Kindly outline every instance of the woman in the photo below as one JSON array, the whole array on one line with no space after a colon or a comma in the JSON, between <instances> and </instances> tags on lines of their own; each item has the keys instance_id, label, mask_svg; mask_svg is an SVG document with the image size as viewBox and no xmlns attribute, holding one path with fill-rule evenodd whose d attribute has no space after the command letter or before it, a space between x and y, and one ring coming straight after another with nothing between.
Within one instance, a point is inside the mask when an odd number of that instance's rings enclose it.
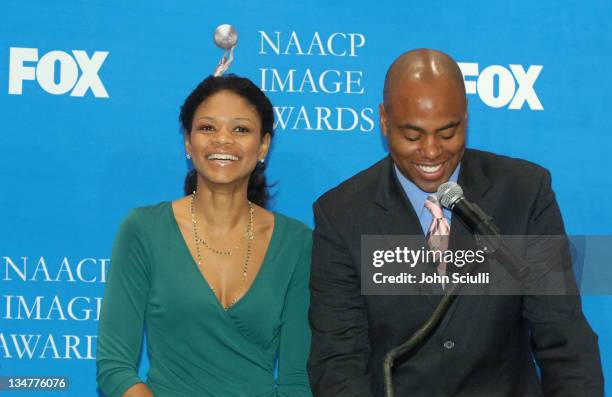
<instances>
[{"instance_id":1,"label":"woman","mask_svg":"<svg viewBox=\"0 0 612 397\"><path fill-rule=\"evenodd\" d=\"M268 197L263 170L273 131L274 118L271 102L249 79L230 75L223 77L208 77L188 97L181 109L180 119L184 132L186 155L192 161L194 170L188 174L185 186L185 198L131 211L120 228L113 250L111 266L101 315L97 349L98 385L107 397L174 396L311 396L305 368L310 342L310 333L307 319L311 232L303 223L264 209ZM137 376L137 364L145 323L150 364L146 385ZM276 357L278 361L278 375L275 380Z\"/></svg>"}]
</instances>

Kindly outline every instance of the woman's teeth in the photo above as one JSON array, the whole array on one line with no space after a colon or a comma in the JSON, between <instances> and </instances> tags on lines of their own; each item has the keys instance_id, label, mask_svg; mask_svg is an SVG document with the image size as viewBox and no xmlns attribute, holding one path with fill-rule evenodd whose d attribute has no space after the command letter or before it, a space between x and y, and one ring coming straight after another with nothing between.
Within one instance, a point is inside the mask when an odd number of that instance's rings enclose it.
<instances>
[{"instance_id":1,"label":"woman's teeth","mask_svg":"<svg viewBox=\"0 0 612 397\"><path fill-rule=\"evenodd\" d=\"M218 160L235 161L240 159L236 156L229 154L212 154L207 157L209 161L210 160Z\"/></svg>"}]
</instances>

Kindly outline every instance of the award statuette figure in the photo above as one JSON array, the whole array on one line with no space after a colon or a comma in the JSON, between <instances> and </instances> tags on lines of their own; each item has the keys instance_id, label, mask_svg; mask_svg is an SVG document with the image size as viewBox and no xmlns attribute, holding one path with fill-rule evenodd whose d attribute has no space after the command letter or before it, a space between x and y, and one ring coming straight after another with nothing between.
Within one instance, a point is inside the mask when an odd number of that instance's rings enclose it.
<instances>
[{"instance_id":1,"label":"award statuette figure","mask_svg":"<svg viewBox=\"0 0 612 397\"><path fill-rule=\"evenodd\" d=\"M225 50L224 54L214 71L212 76L221 76L227 71L233 60L233 51L236 46L238 37L236 30L232 25L226 24L222 24L217 27L214 32L214 41L217 46Z\"/></svg>"}]
</instances>

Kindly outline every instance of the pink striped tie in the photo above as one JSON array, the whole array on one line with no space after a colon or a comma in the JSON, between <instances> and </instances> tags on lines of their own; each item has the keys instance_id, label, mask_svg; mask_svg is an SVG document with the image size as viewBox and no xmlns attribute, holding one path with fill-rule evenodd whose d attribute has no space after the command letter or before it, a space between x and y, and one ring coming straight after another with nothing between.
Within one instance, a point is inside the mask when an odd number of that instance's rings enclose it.
<instances>
[{"instance_id":1,"label":"pink striped tie","mask_svg":"<svg viewBox=\"0 0 612 397\"><path fill-rule=\"evenodd\" d=\"M429 210L432 215L432 221L427 233L427 244L430 250L435 251L442 251L443 255L448 248L448 244L450 231L450 225L447 219L444 217L442 209L435 195L430 195L424 203L425 207ZM442 261L437 266L437 273L442 276L446 274L446 262Z\"/></svg>"}]
</instances>

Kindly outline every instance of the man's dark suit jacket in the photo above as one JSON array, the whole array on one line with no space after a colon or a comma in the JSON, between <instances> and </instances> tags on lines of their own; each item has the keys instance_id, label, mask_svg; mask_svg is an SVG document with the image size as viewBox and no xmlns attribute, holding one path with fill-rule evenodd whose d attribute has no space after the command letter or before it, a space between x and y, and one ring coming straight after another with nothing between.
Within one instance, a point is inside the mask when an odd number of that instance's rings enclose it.
<instances>
[{"instance_id":1,"label":"man's dark suit jacket","mask_svg":"<svg viewBox=\"0 0 612 397\"><path fill-rule=\"evenodd\" d=\"M440 298L436 296L380 296L362 295L360 287L360 253L361 236L391 234L414 235L423 234L417 215L397 180L391 159L388 157L323 195L314 205L315 223L312 263L310 320L313 334L308 369L314 396L337 397L381 396L383 392L382 360L388 351L406 340L429 317ZM603 381L597 339L583 315L579 295L561 296L459 296L438 328L417 353L398 364L394 371L395 395L404 397L477 396L603 396ZM563 221L552 190L549 172L532 163L479 151L467 149L462 160L458 183L463 188L465 196L491 215L503 235L565 235ZM452 217L450 247L460 238L472 237L463 223ZM576 289L572 274L569 289ZM538 377L534 357L541 371Z\"/></svg>"}]
</instances>

